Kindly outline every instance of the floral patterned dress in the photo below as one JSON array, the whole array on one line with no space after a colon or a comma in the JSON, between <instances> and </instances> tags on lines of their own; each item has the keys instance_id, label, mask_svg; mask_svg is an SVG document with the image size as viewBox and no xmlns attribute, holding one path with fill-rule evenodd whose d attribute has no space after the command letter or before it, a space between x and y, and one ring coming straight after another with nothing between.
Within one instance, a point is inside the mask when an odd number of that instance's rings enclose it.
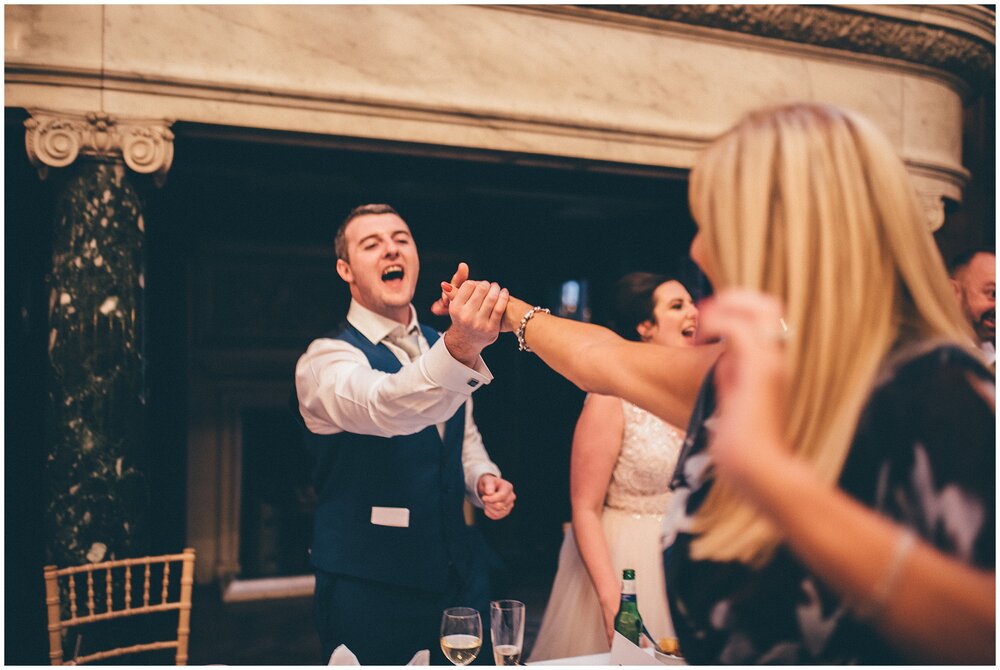
<instances>
[{"instance_id":1,"label":"floral patterned dress","mask_svg":"<svg viewBox=\"0 0 1000 670\"><path fill-rule=\"evenodd\" d=\"M899 348L885 363L863 412L839 484L842 490L877 512L911 529L922 539L965 564L995 570L995 412L980 392L995 393L995 380L980 362L956 346L924 343ZM672 617L684 655L690 663L893 664L915 661L887 645L869 624L854 617L843 601L803 566L787 547L780 547L770 562L757 571L738 563L722 563L690 558L691 536L681 531L664 556ZM715 403L711 375L702 390L674 479L675 501L683 520L696 512L712 485L703 420L713 412ZM843 542L851 543L850 530L845 528Z\"/></svg>"}]
</instances>

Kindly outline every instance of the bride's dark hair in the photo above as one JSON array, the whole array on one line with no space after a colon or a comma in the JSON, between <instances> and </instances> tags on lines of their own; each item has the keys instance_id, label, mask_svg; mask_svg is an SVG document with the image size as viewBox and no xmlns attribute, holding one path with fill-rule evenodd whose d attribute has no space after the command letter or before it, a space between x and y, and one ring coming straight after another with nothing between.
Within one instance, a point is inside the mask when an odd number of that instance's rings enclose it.
<instances>
[{"instance_id":1,"label":"bride's dark hair","mask_svg":"<svg viewBox=\"0 0 1000 670\"><path fill-rule=\"evenodd\" d=\"M640 341L641 337L637 331L637 326L645 321L655 321L654 310L655 305L654 292L663 283L677 279L666 275L644 272L632 272L622 277L616 282L613 295L612 316L607 325L623 338L633 341Z\"/></svg>"}]
</instances>

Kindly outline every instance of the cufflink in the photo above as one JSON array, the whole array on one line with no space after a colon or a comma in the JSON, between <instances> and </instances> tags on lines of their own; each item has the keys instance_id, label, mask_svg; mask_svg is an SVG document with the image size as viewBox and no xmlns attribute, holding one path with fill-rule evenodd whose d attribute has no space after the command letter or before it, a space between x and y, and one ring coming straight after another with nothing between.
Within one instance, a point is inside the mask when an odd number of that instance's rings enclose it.
<instances>
[{"instance_id":1,"label":"cufflink","mask_svg":"<svg viewBox=\"0 0 1000 670\"><path fill-rule=\"evenodd\" d=\"M474 388L479 385L479 381L475 379L469 379L467 383L468 386Z\"/></svg>"}]
</instances>

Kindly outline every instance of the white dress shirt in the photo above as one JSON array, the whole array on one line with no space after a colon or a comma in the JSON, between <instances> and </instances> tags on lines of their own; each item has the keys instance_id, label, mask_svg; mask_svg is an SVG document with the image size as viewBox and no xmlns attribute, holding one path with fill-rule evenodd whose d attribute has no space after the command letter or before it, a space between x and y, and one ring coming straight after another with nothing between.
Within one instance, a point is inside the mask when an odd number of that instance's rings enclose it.
<instances>
[{"instance_id":1,"label":"white dress shirt","mask_svg":"<svg viewBox=\"0 0 1000 670\"><path fill-rule=\"evenodd\" d=\"M476 506L483 507L476 489L479 478L485 474L501 475L498 467L490 460L473 418L471 394L476 389L492 381L493 377L480 356L473 370L451 357L442 337L430 347L419 329L415 309L410 305L410 323L405 327L366 308L352 300L346 320L373 344L383 343L404 365L396 374L373 370L364 352L341 340L322 337L313 341L296 365L295 378L300 411L308 429L315 434L334 434L342 432L388 437L417 433L430 425L437 425L439 434L443 436L444 424L464 402L466 415L462 451L462 459L467 496ZM422 355L413 363L404 350L387 338L400 334L416 331Z\"/></svg>"}]
</instances>

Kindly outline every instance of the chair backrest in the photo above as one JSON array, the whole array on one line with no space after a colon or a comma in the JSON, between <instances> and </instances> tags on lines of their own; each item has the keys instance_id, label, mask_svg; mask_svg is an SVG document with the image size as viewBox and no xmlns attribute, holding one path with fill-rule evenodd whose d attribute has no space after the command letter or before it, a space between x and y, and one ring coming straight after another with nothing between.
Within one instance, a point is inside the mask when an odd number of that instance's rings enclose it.
<instances>
[{"instance_id":1,"label":"chair backrest","mask_svg":"<svg viewBox=\"0 0 1000 670\"><path fill-rule=\"evenodd\" d=\"M55 565L44 567L51 665L73 665L97 661L129 654L164 649L176 649L175 661L178 666L187 663L191 604L195 558L195 549L188 548L179 554L132 558L58 569ZM176 637L170 640L136 644L64 659L63 638L68 629L79 625L171 610L179 611Z\"/></svg>"}]
</instances>

